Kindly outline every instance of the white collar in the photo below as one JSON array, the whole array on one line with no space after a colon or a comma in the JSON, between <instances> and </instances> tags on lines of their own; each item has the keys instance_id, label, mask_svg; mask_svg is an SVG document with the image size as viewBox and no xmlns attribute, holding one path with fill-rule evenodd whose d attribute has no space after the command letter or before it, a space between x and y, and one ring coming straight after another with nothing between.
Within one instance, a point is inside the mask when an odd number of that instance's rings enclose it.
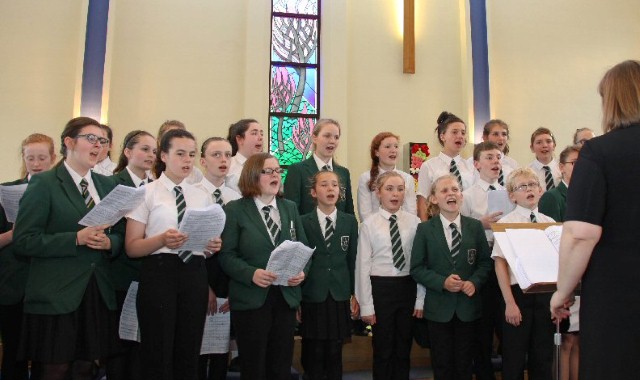
<instances>
[{"instance_id":1,"label":"white collar","mask_svg":"<svg viewBox=\"0 0 640 380\"><path fill-rule=\"evenodd\" d=\"M314 152L313 154L313 158L319 171L326 165L328 165L333 172L334 168L332 157L327 163L326 161L326 163L319 158Z\"/></svg>"}]
</instances>

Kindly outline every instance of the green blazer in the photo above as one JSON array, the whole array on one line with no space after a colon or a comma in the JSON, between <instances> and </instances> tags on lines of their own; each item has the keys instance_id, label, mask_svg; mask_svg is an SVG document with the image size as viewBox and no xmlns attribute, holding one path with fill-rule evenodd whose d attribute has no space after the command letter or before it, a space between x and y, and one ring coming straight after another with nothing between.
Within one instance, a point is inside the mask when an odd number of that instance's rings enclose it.
<instances>
[{"instance_id":1,"label":"green blazer","mask_svg":"<svg viewBox=\"0 0 640 380\"><path fill-rule=\"evenodd\" d=\"M316 206L314 199L310 196L310 179L319 171L313 157L307 159L290 166L288 170L284 185L284 196L296 204L301 215L306 214L314 210ZM338 174L345 198L340 200L336 205L337 209L348 214L354 214L353 196L352 195L350 174L348 169L334 163L333 167L333 171Z\"/></svg>"},{"instance_id":2,"label":"green blazer","mask_svg":"<svg viewBox=\"0 0 640 380\"><path fill-rule=\"evenodd\" d=\"M28 274L29 263L28 258L21 256L15 254L15 245L10 243L0 250L0 305L14 305L22 302ZM13 225L7 221L5 212L0 204L0 233L4 233L12 229ZM27 183L27 177L14 181L1 184L5 186L17 185Z\"/></svg>"},{"instance_id":3,"label":"green blazer","mask_svg":"<svg viewBox=\"0 0 640 380\"><path fill-rule=\"evenodd\" d=\"M255 204L253 198L240 198L225 205L226 221L222 236L222 249L219 254L219 260L223 270L230 277L229 292L229 299L231 310L252 310L261 307L265 302L269 288L258 287L252 281L254 273L257 269L265 269L271 253L275 248L262 217ZM281 220L281 229L278 244L286 240L294 240L291 235L292 225L297 241L307 244L306 236L295 204L285 199L277 198L277 205ZM291 308L298 308L301 298L301 286L290 287L284 285L281 289L283 296Z\"/></svg>"},{"instance_id":4,"label":"green blazer","mask_svg":"<svg viewBox=\"0 0 640 380\"><path fill-rule=\"evenodd\" d=\"M127 291L132 281L138 281L142 258L131 258L124 253L115 257L112 261L111 275L115 290L120 291ZM116 183L131 187L136 187L129 173L125 168L122 171L112 176ZM126 218L124 218L123 221L126 227Z\"/></svg>"},{"instance_id":5,"label":"green blazer","mask_svg":"<svg viewBox=\"0 0 640 380\"><path fill-rule=\"evenodd\" d=\"M567 188L563 181L558 186L544 193L541 198L538 205L539 212L540 212L552 218L557 222L564 222L565 219L566 207Z\"/></svg>"},{"instance_id":6,"label":"green blazer","mask_svg":"<svg viewBox=\"0 0 640 380\"><path fill-rule=\"evenodd\" d=\"M418 225L412 249L411 264L411 274L416 281L426 287L424 318L430 320L443 323L451 320L455 313L461 321L467 322L474 321L482 316L482 307L479 293L482 286L486 281L492 266L489 248L483 228L479 221L465 216L461 216L461 228L462 238L459 257L455 264L451 256L440 217L436 216ZM458 274L461 279L470 281L475 285L476 291L472 297L468 297L462 292L453 293L444 289L445 279L452 274Z\"/></svg>"},{"instance_id":7,"label":"green blazer","mask_svg":"<svg viewBox=\"0 0 640 380\"><path fill-rule=\"evenodd\" d=\"M73 312L78 308L91 277L95 275L101 295L110 311L116 309L115 295L110 273L110 258L120 254L123 246L124 226L121 221L108 231L108 236L111 241L111 251L94 250L85 246L76 246L76 233L83 228L78 222L88 211L81 194L65 166L61 164L49 171L33 176L21 201L14 232L14 245L17 253L31 257L30 269L25 292L25 313L55 315ZM101 198L105 197L116 185L113 179L91 172L92 180Z\"/></svg>"},{"instance_id":8,"label":"green blazer","mask_svg":"<svg viewBox=\"0 0 640 380\"><path fill-rule=\"evenodd\" d=\"M316 247L311 259L311 264L308 275L302 286L303 302L324 302L330 294L337 301L347 301L354 292L354 284L355 262L357 253L358 223L353 215L338 211L335 224L335 231L331 239L331 249L327 248L318 219L316 210L302 216L302 222L310 247Z\"/></svg>"}]
</instances>

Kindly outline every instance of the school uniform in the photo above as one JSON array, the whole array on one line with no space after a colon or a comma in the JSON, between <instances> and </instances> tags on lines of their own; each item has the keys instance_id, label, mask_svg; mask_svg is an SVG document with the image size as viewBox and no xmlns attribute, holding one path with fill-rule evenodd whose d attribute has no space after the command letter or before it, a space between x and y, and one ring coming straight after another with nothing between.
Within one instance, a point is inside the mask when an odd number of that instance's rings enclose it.
<instances>
[{"instance_id":1,"label":"school uniform","mask_svg":"<svg viewBox=\"0 0 640 380\"><path fill-rule=\"evenodd\" d=\"M428 199L433 182L439 177L450 174L451 161L454 160L462 179L462 190L469 188L473 184L474 178L474 170L473 165L469 166L467 161L460 156L450 157L443 152L440 152L439 155L424 162L420 168L418 180L418 190L416 194Z\"/></svg>"},{"instance_id":2,"label":"school uniform","mask_svg":"<svg viewBox=\"0 0 640 380\"><path fill-rule=\"evenodd\" d=\"M312 258L307 279L302 286L302 324L300 329L302 337L302 352L301 357L306 377L310 380L333 380L342 378L342 346L345 339L350 337L351 320L350 315L350 298L354 291L354 275L358 236L358 224L354 216L335 210L329 215L317 210L300 217L310 246L315 248ZM329 240L324 240L327 233L327 217L331 220L333 232Z\"/></svg>"},{"instance_id":3,"label":"school uniform","mask_svg":"<svg viewBox=\"0 0 640 380\"><path fill-rule=\"evenodd\" d=\"M63 363L78 360L90 361L107 356L107 346L115 316L112 311L116 310L115 294L111 278L109 259L122 253L124 232L124 224L120 222L105 231L111 243L111 250L95 250L83 245L77 245L77 232L85 227L77 223L89 210L81 193L80 181L84 179L88 184L88 191L96 205L116 186L112 179L89 171L83 178L63 161L51 170L33 176L21 201L14 232L15 253L30 257L30 266L25 291L24 305L25 321L22 339L25 357L45 363Z\"/></svg>"},{"instance_id":4,"label":"school uniform","mask_svg":"<svg viewBox=\"0 0 640 380\"><path fill-rule=\"evenodd\" d=\"M137 309L141 338L141 359L144 379L197 379L198 362L208 301L207 277L203 252L193 251L191 259L185 263L178 255L181 249L169 249L165 245L142 259L137 300ZM145 238L163 233L170 228L178 229L178 214L175 187L180 185L187 208L203 208L212 204L211 197L200 189L184 181L176 185L163 173L158 179L147 185L145 198L141 205L126 217L145 224Z\"/></svg>"},{"instance_id":5,"label":"school uniform","mask_svg":"<svg viewBox=\"0 0 640 380\"><path fill-rule=\"evenodd\" d=\"M504 186L508 177L511 172L519 167L519 164L515 160L508 156L503 155L500 160L502 173L503 181L501 185ZM479 170L475 169L473 155L467 159L467 165L473 170L474 174L474 183L478 181L480 178Z\"/></svg>"},{"instance_id":6,"label":"school uniform","mask_svg":"<svg viewBox=\"0 0 640 380\"><path fill-rule=\"evenodd\" d=\"M284 196L296 204L301 215L307 214L315 209L315 202L310 193L311 187L310 179L318 172L322 170L325 165L328 165L330 171L335 172L339 177L341 185L341 191L345 194L336 204L337 209L348 214L354 214L354 209L351 185L350 174L348 169L337 164L332 159L326 164L323 162L314 154L310 158L289 166L286 179L284 185Z\"/></svg>"},{"instance_id":7,"label":"school uniform","mask_svg":"<svg viewBox=\"0 0 640 380\"><path fill-rule=\"evenodd\" d=\"M513 296L522 316L522 322L516 327L506 322L503 316L503 380L522 379L525 366L528 371L528 378L532 380L547 379L552 379L553 343L554 326L551 320L549 308L551 293L524 294L519 286L510 266L509 267L510 284ZM530 215L533 212L538 222L543 223L553 223L553 219L539 212L537 207L533 210L528 209L518 205L516 209L499 220L498 223L531 223ZM504 255L497 244L493 249L492 258L500 257L504 260Z\"/></svg>"},{"instance_id":8,"label":"school uniform","mask_svg":"<svg viewBox=\"0 0 640 380\"><path fill-rule=\"evenodd\" d=\"M566 210L566 200L568 187L563 179L557 187L544 193L540 199L538 206L541 212L559 222L564 222Z\"/></svg>"},{"instance_id":9,"label":"school uniform","mask_svg":"<svg viewBox=\"0 0 640 380\"><path fill-rule=\"evenodd\" d=\"M229 168L225 183L227 187L228 187L239 193L240 191L238 185L242 170L248 158L237 152L230 160Z\"/></svg>"},{"instance_id":10,"label":"school uniform","mask_svg":"<svg viewBox=\"0 0 640 380\"><path fill-rule=\"evenodd\" d=\"M358 191L357 196L358 202L358 214L361 221L363 221L369 216L377 212L380 206L380 202L374 191L369 190L368 184L371 176L370 171L366 171L360 176L358 184ZM401 175L405 182L405 191L402 209L410 214L417 215L417 206L415 188L415 181L412 176L394 167L393 171ZM379 176L386 172L386 170L379 168Z\"/></svg>"},{"instance_id":11,"label":"school uniform","mask_svg":"<svg viewBox=\"0 0 640 380\"><path fill-rule=\"evenodd\" d=\"M535 172L539 179L541 186L544 191L547 191L546 182L546 171L543 166L548 166L551 172L553 179L554 187L559 185L562 179L562 175L560 171L558 161L554 159L546 165L542 163L536 159L529 164L529 167Z\"/></svg>"},{"instance_id":12,"label":"school uniform","mask_svg":"<svg viewBox=\"0 0 640 380\"><path fill-rule=\"evenodd\" d=\"M109 379L139 379L141 374L141 368L139 348L139 344L133 341L123 340L116 336L114 340L113 345L107 365L106 372ZM142 258L131 258L125 254L121 254L112 261L112 279L116 294L116 298L119 314L121 313L128 289L132 281L139 281L139 275ZM117 184L136 188L144 186L153 181L150 177L140 178L127 167L112 176Z\"/></svg>"},{"instance_id":13,"label":"school uniform","mask_svg":"<svg viewBox=\"0 0 640 380\"><path fill-rule=\"evenodd\" d=\"M229 295L232 322L234 326L241 362L241 379L251 380L265 378L272 379L290 379L290 369L293 352L293 337L295 326L295 312L299 305L302 295L300 286L270 286L263 289L252 282L255 270L266 268L270 255L277 245L286 240L296 240L306 244L307 240L295 203L277 197L267 206L272 206L270 217L279 227L279 233L274 239L270 234L263 215L262 207L266 206L256 198L242 198L228 203L225 207L227 218L222 237L223 243L219 258L222 268L230 278Z\"/></svg>"},{"instance_id":14,"label":"school uniform","mask_svg":"<svg viewBox=\"0 0 640 380\"><path fill-rule=\"evenodd\" d=\"M11 242L0 250L0 336L2 340L3 356L1 372L4 378L11 379L28 379L28 361L17 359L21 332L22 328L24 292L28 274L29 263L28 258L14 254L15 246ZM12 223L8 222L3 208L0 204L0 234L10 231L13 227ZM11 186L27 183L27 177L2 184L4 186Z\"/></svg>"},{"instance_id":15,"label":"school uniform","mask_svg":"<svg viewBox=\"0 0 640 380\"><path fill-rule=\"evenodd\" d=\"M112 161L108 155L105 159L100 162L97 163L91 170L96 173L106 176L112 176L114 170L117 166L117 164Z\"/></svg>"},{"instance_id":16,"label":"school uniform","mask_svg":"<svg viewBox=\"0 0 640 380\"><path fill-rule=\"evenodd\" d=\"M391 234L391 222L392 214L381 208L378 212L365 220L360 227L355 276L355 293L360 306L361 316L376 315L376 323L373 327L373 379L409 379L410 353L412 341L413 309L423 309L425 291L423 285L417 285L410 274L411 251L419 218L402 210L395 213L404 256L404 267L398 269L394 264Z\"/></svg>"},{"instance_id":17,"label":"school uniform","mask_svg":"<svg viewBox=\"0 0 640 380\"><path fill-rule=\"evenodd\" d=\"M201 380L205 379L212 380L221 380L226 379L228 364L228 353L200 355L199 376ZM220 266L218 255L216 254L204 260L207 271L208 284L218 298L228 298L229 279ZM211 195L213 203L217 203L215 193L218 189L220 193L220 202L224 205L233 200L240 199L241 195L230 188L224 183L218 188L204 177L198 185L202 190Z\"/></svg>"},{"instance_id":18,"label":"school uniform","mask_svg":"<svg viewBox=\"0 0 640 380\"><path fill-rule=\"evenodd\" d=\"M482 302L483 314L477 326L478 330L476 335L477 345L474 360L474 371L478 380L495 379L494 370L491 361L493 350L494 330L500 342L502 338L501 328L503 316L501 312L502 306L502 296L492 264L487 280L480 291ZM461 214L478 220L488 214L488 195L492 187L496 190L506 190L497 181L490 183L478 178L472 187L463 192L463 205L461 209ZM490 247L492 247L494 239L492 229L484 229L485 234Z\"/></svg>"},{"instance_id":19,"label":"school uniform","mask_svg":"<svg viewBox=\"0 0 640 380\"><path fill-rule=\"evenodd\" d=\"M415 280L426 287L424 318L427 322L431 344L431 355L434 374L437 379L472 379L472 362L476 323L482 315L482 303L480 292L490 272L491 264L489 249L483 227L479 221L459 214L453 223L440 215L418 225L412 251L411 274ZM477 289L471 298L462 292L449 292L444 287L445 280L452 274L458 274L463 281L471 281ZM461 237L459 248L454 258L453 233L451 223L456 224L456 229Z\"/></svg>"}]
</instances>

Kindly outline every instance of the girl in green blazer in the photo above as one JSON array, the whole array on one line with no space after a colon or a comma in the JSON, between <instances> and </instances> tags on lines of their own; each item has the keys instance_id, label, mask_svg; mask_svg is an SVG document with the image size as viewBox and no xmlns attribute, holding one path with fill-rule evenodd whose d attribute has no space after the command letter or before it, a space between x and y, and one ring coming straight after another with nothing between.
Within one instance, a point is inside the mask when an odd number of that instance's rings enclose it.
<instances>
[{"instance_id":1,"label":"girl in green blazer","mask_svg":"<svg viewBox=\"0 0 640 380\"><path fill-rule=\"evenodd\" d=\"M354 214L354 209L351 185L350 174L348 169L337 164L334 159L335 152L338 147L341 130L339 123L331 119L321 119L316 122L312 133L313 149L313 155L307 159L292 165L288 169L286 180L284 184L284 196L296 204L301 215L315 210L315 201L310 194L310 185L312 176L319 171L324 170L336 172L340 178L342 190L342 195L337 204L338 210L350 214Z\"/></svg>"},{"instance_id":2,"label":"girl in green blazer","mask_svg":"<svg viewBox=\"0 0 640 380\"><path fill-rule=\"evenodd\" d=\"M337 210L336 203L340 196L340 178L335 172L321 171L312 177L311 196L317 200L316 210L302 216L302 223L311 247L315 247L307 279L302 287L302 302L301 307L302 363L307 379L330 380L342 378L342 346L345 339L350 337L351 317L358 316L358 306L354 296L354 274L357 251L358 225L354 216Z\"/></svg>"},{"instance_id":3,"label":"girl in green blazer","mask_svg":"<svg viewBox=\"0 0 640 380\"><path fill-rule=\"evenodd\" d=\"M7 221L4 209L0 205L0 335L2 339L3 357L1 372L3 377L7 379L28 379L28 360L17 360L23 315L23 300L29 265L28 258L14 254L13 235L13 224ZM21 179L3 184L3 186L26 184L32 176L43 171L49 170L55 160L54 143L51 137L37 133L29 136L21 143L22 161Z\"/></svg>"},{"instance_id":4,"label":"girl in green blazer","mask_svg":"<svg viewBox=\"0 0 640 380\"><path fill-rule=\"evenodd\" d=\"M293 352L293 340L295 324L295 314L301 299L300 285L305 278L304 271L288 280L288 286L271 285L277 279L275 274L265 269L271 253L284 240L297 240L306 244L307 240L295 204L279 197L282 170L276 158L266 153L257 153L247 160L240 175L239 185L243 198L228 203L225 207L227 218L222 238L224 242L219 258L222 268L230 278L229 295L232 322L235 330L241 364L241 378L246 380L263 379L289 379Z\"/></svg>"},{"instance_id":5,"label":"girl in green blazer","mask_svg":"<svg viewBox=\"0 0 640 380\"><path fill-rule=\"evenodd\" d=\"M150 172L155 162L157 147L156 139L150 133L140 130L135 130L128 133L123 140L122 149L113 177L117 184L137 188L152 182ZM116 339L107 364L107 377L115 379L140 379L139 345L135 342ZM141 263L141 258L134 259L125 254L121 254L112 261L112 278L116 293L116 300L119 314L121 313L125 298L132 281L139 281L139 275Z\"/></svg>"},{"instance_id":6,"label":"girl in green blazer","mask_svg":"<svg viewBox=\"0 0 640 380\"><path fill-rule=\"evenodd\" d=\"M482 225L478 220L462 216L459 211L462 204L462 194L459 183L453 175L445 175L435 180L430 191L429 202L434 211L428 210L433 217L418 226L413 245L411 261L411 274L416 281L426 287L424 317L427 323L431 345L431 357L435 379L471 379L475 322L481 317L482 307L479 290L486 280L491 268L489 248Z\"/></svg>"},{"instance_id":7,"label":"girl in green blazer","mask_svg":"<svg viewBox=\"0 0 640 380\"><path fill-rule=\"evenodd\" d=\"M77 222L116 186L112 179L92 172L91 168L96 164L99 152L109 142L97 121L86 117L78 117L69 121L61 135L61 152L64 159L54 169L32 177L22 199L14 231L16 253L30 257L30 269L26 285L24 302L25 324L22 340L27 358L44 363L42 379L66 379L73 363L74 378L90 380L95 360L106 358L116 303L110 272L109 258L120 254L123 242L123 225L82 227Z\"/></svg>"}]
</instances>

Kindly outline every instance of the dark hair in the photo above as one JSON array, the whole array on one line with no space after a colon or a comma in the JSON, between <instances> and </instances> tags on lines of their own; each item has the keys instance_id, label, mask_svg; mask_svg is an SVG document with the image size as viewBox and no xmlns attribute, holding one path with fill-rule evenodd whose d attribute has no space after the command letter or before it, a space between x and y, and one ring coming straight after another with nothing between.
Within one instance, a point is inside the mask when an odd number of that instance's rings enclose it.
<instances>
[{"instance_id":1,"label":"dark hair","mask_svg":"<svg viewBox=\"0 0 640 380\"><path fill-rule=\"evenodd\" d=\"M112 174L117 174L126 168L128 164L128 159L123 151L126 149L133 149L135 145L139 143L141 137L144 136L154 137L149 133L142 130L135 130L128 133L125 137L123 141L122 148L117 165Z\"/></svg>"},{"instance_id":2,"label":"dark hair","mask_svg":"<svg viewBox=\"0 0 640 380\"><path fill-rule=\"evenodd\" d=\"M251 198L262 195L262 191L260 187L260 180L261 172L267 159L273 158L277 161L276 157L268 153L256 153L247 159L244 165L239 179L238 186L243 197L247 198Z\"/></svg>"},{"instance_id":3,"label":"dark hair","mask_svg":"<svg viewBox=\"0 0 640 380\"><path fill-rule=\"evenodd\" d=\"M485 123L485 124L483 128L483 137L488 137L491 132L491 129L495 126L499 126L507 131L507 141L509 138L509 127L507 123L499 119L492 119ZM505 143L503 154L506 155L509 153L509 147L508 143Z\"/></svg>"},{"instance_id":4,"label":"dark hair","mask_svg":"<svg viewBox=\"0 0 640 380\"><path fill-rule=\"evenodd\" d=\"M195 143L195 137L189 132L185 130L181 129L171 129L163 135L158 147L156 161L154 167L154 173L157 179L159 178L166 168L166 164L161 160L161 152L168 153L171 147L171 143L174 138L187 138L193 140Z\"/></svg>"},{"instance_id":5,"label":"dark hair","mask_svg":"<svg viewBox=\"0 0 640 380\"><path fill-rule=\"evenodd\" d=\"M21 144L21 155L22 159L20 172L21 178L25 178L28 175L24 158L24 150L27 145L37 143L43 143L47 144L49 148L48 151L51 157L52 161L56 158L55 157L54 142L52 138L46 135L38 133L35 133L30 135L23 140Z\"/></svg>"},{"instance_id":6,"label":"dark hair","mask_svg":"<svg viewBox=\"0 0 640 380\"><path fill-rule=\"evenodd\" d=\"M100 123L92 118L86 117L77 117L72 119L66 124L64 129L61 135L61 145L60 152L63 158L60 162L67 158L67 150L66 146L64 142L65 138L69 137L75 139L80 133L80 132L84 127L92 125L97 127L102 128Z\"/></svg>"},{"instance_id":7,"label":"dark hair","mask_svg":"<svg viewBox=\"0 0 640 380\"><path fill-rule=\"evenodd\" d=\"M242 119L230 125L229 127L227 139L230 143L232 147L232 155L236 155L238 151L237 137L240 136L244 138L245 134L249 127L250 123L259 123L254 119Z\"/></svg>"},{"instance_id":8,"label":"dark hair","mask_svg":"<svg viewBox=\"0 0 640 380\"><path fill-rule=\"evenodd\" d=\"M466 125L460 118L453 114L443 110L437 119L437 126L435 130L437 134L438 141L442 147L445 143L441 140L440 135L445 133L447 130L449 125L456 122L459 122Z\"/></svg>"},{"instance_id":9,"label":"dark hair","mask_svg":"<svg viewBox=\"0 0 640 380\"><path fill-rule=\"evenodd\" d=\"M556 145L556 142L555 137L551 131L547 128L543 127L539 127L532 133L531 138L531 146L533 146L536 137L541 135L546 134L550 135L553 141L554 145Z\"/></svg>"},{"instance_id":10,"label":"dark hair","mask_svg":"<svg viewBox=\"0 0 640 380\"><path fill-rule=\"evenodd\" d=\"M579 153L581 149L581 145L570 145L563 149L559 156L559 159L560 163L565 164L567 163L567 158L571 153L576 152L574 153Z\"/></svg>"},{"instance_id":11,"label":"dark hair","mask_svg":"<svg viewBox=\"0 0 640 380\"><path fill-rule=\"evenodd\" d=\"M177 129L186 130L186 128L185 124L180 121L176 120L166 120L159 128L157 138L159 144L163 136L168 130L173 129Z\"/></svg>"},{"instance_id":12,"label":"dark hair","mask_svg":"<svg viewBox=\"0 0 640 380\"><path fill-rule=\"evenodd\" d=\"M109 146L112 146L113 140L113 132L111 128L108 125L104 124L100 124L101 129L102 129L107 132L107 137L109 140ZM111 158L111 152L110 147L107 154L107 157Z\"/></svg>"},{"instance_id":13,"label":"dark hair","mask_svg":"<svg viewBox=\"0 0 640 380\"><path fill-rule=\"evenodd\" d=\"M313 176L309 178L310 189L315 189L316 186L318 182L318 177L321 175L328 173L332 174L335 176L338 183L339 190L338 197L338 201L343 200L345 196L345 191L346 189L342 187L342 184L339 176L336 172L324 170L319 170L321 171L316 172ZM317 205L317 200L316 198L315 202Z\"/></svg>"},{"instance_id":14,"label":"dark hair","mask_svg":"<svg viewBox=\"0 0 640 380\"><path fill-rule=\"evenodd\" d=\"M477 144L474 147L473 156L473 160L478 162L480 158L480 154L485 151L494 150L499 150L499 149L498 145L494 143L489 141L485 141Z\"/></svg>"},{"instance_id":15,"label":"dark hair","mask_svg":"<svg viewBox=\"0 0 640 380\"><path fill-rule=\"evenodd\" d=\"M618 64L609 70L602 79L599 85L599 92L602 98L603 124L603 129L605 133L617 128L622 128L627 127L632 124L640 122L640 61L634 60L627 60Z\"/></svg>"},{"instance_id":16,"label":"dark hair","mask_svg":"<svg viewBox=\"0 0 640 380\"><path fill-rule=\"evenodd\" d=\"M210 137L203 142L201 146L201 157L205 157L205 153L207 148L209 144L210 143L214 141L221 141L228 142L228 140L222 137Z\"/></svg>"},{"instance_id":17,"label":"dark hair","mask_svg":"<svg viewBox=\"0 0 640 380\"><path fill-rule=\"evenodd\" d=\"M376 180L378 176L379 172L379 158L376 154L383 140L387 138L392 137L399 141L399 136L394 134L390 132L381 132L374 137L371 143L370 148L370 156L372 161L370 171L370 178L367 184L369 190L374 192Z\"/></svg>"}]
</instances>

